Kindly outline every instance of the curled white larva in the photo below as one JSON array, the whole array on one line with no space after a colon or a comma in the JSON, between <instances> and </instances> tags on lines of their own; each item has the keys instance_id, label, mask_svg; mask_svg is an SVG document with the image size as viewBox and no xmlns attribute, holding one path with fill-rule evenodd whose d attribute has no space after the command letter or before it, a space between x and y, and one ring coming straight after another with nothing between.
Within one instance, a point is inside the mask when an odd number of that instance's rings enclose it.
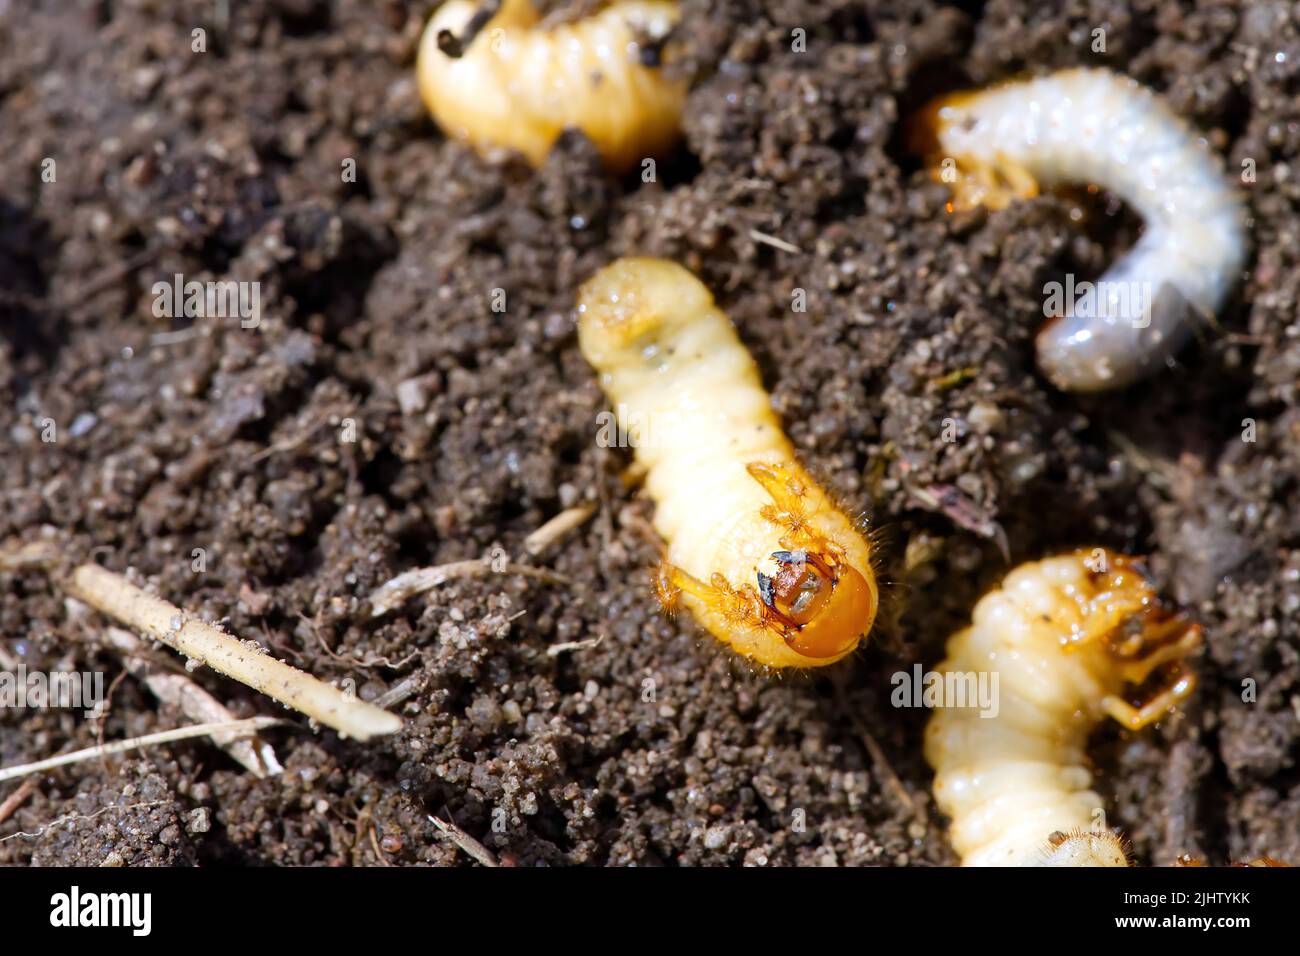
<instances>
[{"instance_id":1,"label":"curled white larva","mask_svg":"<svg viewBox=\"0 0 1300 956\"><path fill-rule=\"evenodd\" d=\"M1194 322L1214 316L1237 281L1246 253L1243 203L1205 143L1153 93L1130 78L1099 69L1073 69L1036 79L948 97L934 106L928 116L933 139L931 160L937 177L953 186L956 205L999 207L1016 198L1034 195L1039 187L1078 183L1100 186L1117 194L1144 219L1144 232L1137 243L1096 282L1043 328L1036 342L1040 367L1053 383L1065 390L1096 391L1125 386L1163 366L1190 337Z\"/></svg>"},{"instance_id":2,"label":"curled white larva","mask_svg":"<svg viewBox=\"0 0 1300 956\"><path fill-rule=\"evenodd\" d=\"M952 637L939 672L946 675L996 674L996 711L941 705L926 729L925 754L935 772L934 793L938 806L951 817L950 838L964 865L1110 865L1125 857L1117 841L1096 823L1103 817L1101 799L1093 790L1085 753L1089 733L1107 715L1134 731L1156 720L1192 692L1195 677L1182 660L1200 647L1200 628L1161 606L1134 562L1122 556L1101 549L1020 565L976 605L971 626ZM1141 685L1159 671L1161 688L1137 709L1124 698L1125 688Z\"/></svg>"},{"instance_id":3,"label":"curled white larva","mask_svg":"<svg viewBox=\"0 0 1300 956\"><path fill-rule=\"evenodd\" d=\"M655 527L668 544L656 587L666 607L684 604L708 630L742 656L773 669L828 665L852 652L874 623L878 597L870 544L799 463L762 386L757 367L705 286L685 268L665 260L626 258L609 265L581 287L578 310L580 344L616 409L621 433L627 433L646 472L646 488L656 503Z\"/></svg>"},{"instance_id":4,"label":"curled white larva","mask_svg":"<svg viewBox=\"0 0 1300 956\"><path fill-rule=\"evenodd\" d=\"M540 165L563 129L580 128L595 144L608 167L618 171L665 150L678 136L686 84L666 76L658 61L660 47L680 17L675 0L620 0L579 22L543 28L530 0L506 0L502 3L451 0L438 9L423 32L416 70L422 98L446 133L471 144L482 153L501 148L522 151L534 165Z\"/></svg>"}]
</instances>

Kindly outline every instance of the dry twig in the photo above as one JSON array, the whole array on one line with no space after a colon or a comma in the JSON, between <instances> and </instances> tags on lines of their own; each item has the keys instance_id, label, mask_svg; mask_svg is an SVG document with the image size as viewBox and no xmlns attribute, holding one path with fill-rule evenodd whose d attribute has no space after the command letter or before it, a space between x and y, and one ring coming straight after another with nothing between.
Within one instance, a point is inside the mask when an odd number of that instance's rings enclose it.
<instances>
[{"instance_id":1,"label":"dry twig","mask_svg":"<svg viewBox=\"0 0 1300 956\"><path fill-rule=\"evenodd\" d=\"M780 238L761 231L756 229L749 229L749 237L754 241L793 254L802 254L802 250L798 247Z\"/></svg>"},{"instance_id":2,"label":"dry twig","mask_svg":"<svg viewBox=\"0 0 1300 956\"><path fill-rule=\"evenodd\" d=\"M547 649L547 656L556 657L564 653L595 648L601 644L605 635L602 633L595 637L577 641L565 642L553 645Z\"/></svg>"},{"instance_id":3,"label":"dry twig","mask_svg":"<svg viewBox=\"0 0 1300 956\"><path fill-rule=\"evenodd\" d=\"M364 702L264 653L259 645L242 642L214 626L185 614L177 607L136 587L122 576L96 565L89 564L76 567L65 583L66 591L81 601L190 658L200 662L348 736L363 740L400 730L401 718Z\"/></svg>"},{"instance_id":4,"label":"dry twig","mask_svg":"<svg viewBox=\"0 0 1300 956\"><path fill-rule=\"evenodd\" d=\"M491 574L517 574L552 584L569 585L569 579L546 569L512 563L495 564L481 559L473 559L407 571L393 578L372 592L370 599L372 617L379 617L401 606L416 595L426 592L452 579L482 577Z\"/></svg>"},{"instance_id":5,"label":"dry twig","mask_svg":"<svg viewBox=\"0 0 1300 956\"><path fill-rule=\"evenodd\" d=\"M35 791L40 778L33 776L27 779L8 797L0 805L0 824L12 816Z\"/></svg>"},{"instance_id":6,"label":"dry twig","mask_svg":"<svg viewBox=\"0 0 1300 956\"><path fill-rule=\"evenodd\" d=\"M222 703L184 674L165 671L149 661L143 643L133 634L120 628L110 627L105 631L109 644L122 654L127 670L144 684L160 701L175 707L188 718L197 723L229 722L238 719ZM283 770L271 745L253 736L232 737L213 733L213 740L233 758L260 779L279 774Z\"/></svg>"},{"instance_id":7,"label":"dry twig","mask_svg":"<svg viewBox=\"0 0 1300 956\"><path fill-rule=\"evenodd\" d=\"M281 718L255 717L242 720L194 725L127 739L67 753L33 762L0 769L0 782L18 778L72 764L156 745L204 736L229 735L242 735L269 727L284 724Z\"/></svg>"},{"instance_id":8,"label":"dry twig","mask_svg":"<svg viewBox=\"0 0 1300 956\"><path fill-rule=\"evenodd\" d=\"M567 508L543 524L525 538L524 547L529 554L535 556L539 555L590 519L597 509L594 503Z\"/></svg>"},{"instance_id":9,"label":"dry twig","mask_svg":"<svg viewBox=\"0 0 1300 956\"><path fill-rule=\"evenodd\" d=\"M442 820L435 816L430 815L429 819L441 833L449 839L470 856L485 867L496 868L500 865L495 855L485 846L452 823Z\"/></svg>"}]
</instances>

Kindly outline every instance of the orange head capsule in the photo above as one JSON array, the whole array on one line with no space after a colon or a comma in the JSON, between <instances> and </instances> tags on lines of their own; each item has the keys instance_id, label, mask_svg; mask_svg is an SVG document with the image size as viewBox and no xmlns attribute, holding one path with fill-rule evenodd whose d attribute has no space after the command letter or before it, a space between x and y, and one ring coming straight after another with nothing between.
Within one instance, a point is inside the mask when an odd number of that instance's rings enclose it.
<instances>
[{"instance_id":1,"label":"orange head capsule","mask_svg":"<svg viewBox=\"0 0 1300 956\"><path fill-rule=\"evenodd\" d=\"M805 551L779 551L772 555L781 569L773 577L758 573L759 592L764 606L764 621L779 628L787 645L798 654L815 660L838 659L853 649L861 636L869 631L874 621L877 599L874 589L858 571L848 564L832 563L813 553Z\"/></svg>"}]
</instances>

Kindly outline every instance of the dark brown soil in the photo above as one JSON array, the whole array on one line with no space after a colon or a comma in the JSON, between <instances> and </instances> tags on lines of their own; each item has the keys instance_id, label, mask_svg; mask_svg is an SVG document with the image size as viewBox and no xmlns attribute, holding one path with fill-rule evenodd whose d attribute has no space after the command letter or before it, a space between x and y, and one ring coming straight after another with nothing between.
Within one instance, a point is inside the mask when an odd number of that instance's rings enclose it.
<instances>
[{"instance_id":1,"label":"dark brown soil","mask_svg":"<svg viewBox=\"0 0 1300 956\"><path fill-rule=\"evenodd\" d=\"M652 182L607 180L581 136L566 136L543 169L489 164L438 134L416 97L412 52L431 3L289 0L224 4L135 1L2 5L0 28L0 543L52 536L69 556L147 577L160 593L328 681L352 680L367 699L420 674L401 736L364 746L310 730L269 732L287 772L259 782L205 740L51 772L0 830L0 863L467 864L469 857L438 836L428 815L450 817L507 861L531 864L931 864L952 862L919 748L926 712L890 707L891 673L935 661L980 594L1008 570L996 537L1003 530L1012 564L1087 544L1150 555L1155 578L1206 625L1200 690L1185 717L1133 738L1107 727L1094 748L1101 789L1142 864L1167 864L1185 850L1218 862L1264 854L1300 861L1300 394L1300 30L1291 4L1164 0L972 3L685 0L687 68L695 73L683 151ZM639 530L652 505L619 481L628 456L597 448L595 418L605 400L574 342L574 288L610 258L632 251L673 257L701 274L751 346L795 444L835 493L886 531L887 620L871 646L827 676L774 679L736 664L688 621L663 618L648 586L654 550ZM1162 91L1238 168L1254 160L1250 276L1215 330L1151 383L1104 399L1061 395L1036 375L1031 347L1045 280L1101 268L1131 227L1101 212L1080 231L1064 198L1043 197L995 214L955 218L904 143L903 120L936 92L1079 63L1110 65ZM0 647L30 668L123 670L96 642L104 621L70 607L42 573L4 576ZM568 588L502 575L449 583L375 624L363 599L396 572L500 551L524 562L523 537L568 505L598 502L597 517L538 561L572 580ZM0 712L0 767L180 723L127 675L102 726L68 710ZM173 276L260 281L263 324L155 319L150 287ZM195 678L240 714L279 712L255 693L200 669ZM969 501L969 531L924 503L932 485L954 485ZM418 377L425 404L403 413L395 386ZM600 636L600 645L548 656L548 647ZM809 314L791 319L793 289L806 289ZM780 237L797 255L755 241L751 229ZM791 52L791 29L806 30L808 53ZM194 28L207 29L208 52L191 52ZM1107 54L1089 50L1096 27L1106 29ZM957 420L960 441L942 441L945 418Z\"/></svg>"}]
</instances>

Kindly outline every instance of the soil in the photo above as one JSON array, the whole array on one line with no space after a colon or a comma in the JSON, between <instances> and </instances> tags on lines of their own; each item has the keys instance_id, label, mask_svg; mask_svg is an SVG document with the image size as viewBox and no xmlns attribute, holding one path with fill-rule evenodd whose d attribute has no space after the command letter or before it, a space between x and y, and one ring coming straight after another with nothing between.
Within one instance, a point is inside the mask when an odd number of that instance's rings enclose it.
<instances>
[{"instance_id":1,"label":"soil","mask_svg":"<svg viewBox=\"0 0 1300 956\"><path fill-rule=\"evenodd\" d=\"M411 678L401 735L363 745L306 728L267 731L286 773L260 781L204 740L52 771L0 828L0 863L17 864L472 865L429 821L439 814L515 865L951 864L920 746L927 712L890 706L891 674L940 659L945 640L1011 563L1099 544L1148 557L1155 580L1206 626L1199 690L1184 714L1138 736L1103 727L1093 746L1099 788L1142 864L1168 864L1185 851L1219 862L1265 854L1300 861L1300 393L1300 28L1293 5L1206 0L930 2L685 0L680 69L693 76L682 149L650 181L606 178L589 143L567 133L542 169L484 160L438 133L416 96L412 58L430 3L288 0L228 4L135 1L0 5L0 534L0 543L51 539L72 560L98 560L304 669L373 698ZM772 676L740 665L690 622L660 614L649 583L656 552L642 531L653 505L621 479L631 457L594 441L604 397L574 341L575 286L611 258L631 252L673 257L699 273L737 325L802 456L842 501L883 530L884 621L868 647L827 674ZM1076 223L1078 197L1044 196L993 214L948 215L945 194L906 147L905 120L936 93L1076 64L1108 65L1162 91L1236 168L1253 161L1249 274L1219 322L1165 374L1110 397L1066 396L1036 374L1032 346L1047 280L1101 270L1135 229L1102 198ZM3 576L0 649L30 669L102 670L113 690L105 721L62 709L0 712L0 767L180 724L99 642L105 624L31 570ZM507 574L451 581L376 622L365 597L402 570L495 554L553 569L565 586ZM175 276L260 282L262 323L157 318L152 286ZM596 517L537 559L524 552L523 538L565 507L596 504ZM281 712L255 692L201 669L192 676L239 715ZM958 491L963 509L935 507L934 485ZM791 316L794 289L806 293L807 314ZM807 53L791 52L793 29L806 31Z\"/></svg>"}]
</instances>

